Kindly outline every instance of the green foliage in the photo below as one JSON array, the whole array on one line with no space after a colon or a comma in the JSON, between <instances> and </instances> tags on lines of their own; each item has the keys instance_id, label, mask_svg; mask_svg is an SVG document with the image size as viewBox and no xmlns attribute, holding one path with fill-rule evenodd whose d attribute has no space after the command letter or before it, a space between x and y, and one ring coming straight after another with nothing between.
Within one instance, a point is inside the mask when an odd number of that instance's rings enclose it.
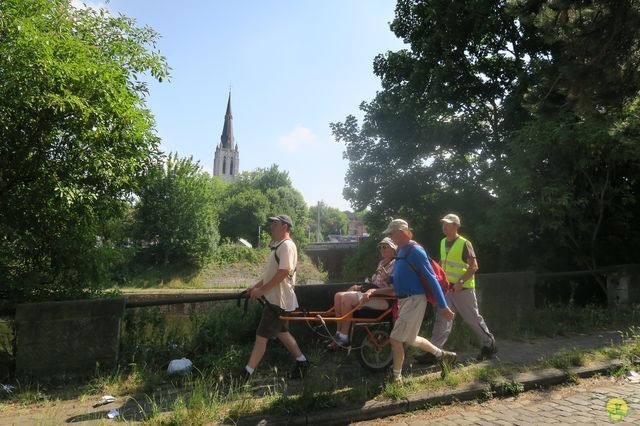
<instances>
[{"instance_id":1,"label":"green foliage","mask_svg":"<svg viewBox=\"0 0 640 426\"><path fill-rule=\"evenodd\" d=\"M84 10L74 9L67 0L7 0L0 3L0 148L0 265L1 297L18 300L51 299L86 296L100 291L107 269L96 242L103 224L112 219L122 217L121 202L135 187L137 178L157 151L159 140L155 135L153 118L144 104L148 86L139 79L148 74L160 81L167 76L168 65L155 49L156 32L147 27L137 27L132 20L123 16L113 17L90 8Z\"/></svg>"},{"instance_id":2,"label":"green foliage","mask_svg":"<svg viewBox=\"0 0 640 426\"><path fill-rule=\"evenodd\" d=\"M251 242L252 244L257 245L257 236L259 227L267 226L267 220L269 213L269 202L266 196L257 189L248 189L231 195L225 200L223 209L224 213L220 219L220 228L221 236L232 239L243 238Z\"/></svg>"},{"instance_id":3,"label":"green foliage","mask_svg":"<svg viewBox=\"0 0 640 426\"><path fill-rule=\"evenodd\" d=\"M348 225L349 219L346 213L343 212L336 208L328 206L324 202L320 202L319 205L313 206L310 207L310 231L312 235L316 235L317 228L318 210L320 211L320 228L322 241L326 240L328 235L346 235L348 230Z\"/></svg>"},{"instance_id":4,"label":"green foliage","mask_svg":"<svg viewBox=\"0 0 640 426\"><path fill-rule=\"evenodd\" d=\"M640 156L637 140L640 135L638 107L640 90L639 51L640 6L635 1L605 1L581 2L484 0L475 2L452 2L440 0L399 0L391 30L408 44L407 49L380 55L374 60L374 71L381 79L383 90L360 107L365 115L361 125L353 116L331 126L337 140L344 142L349 163L344 194L359 209L371 208L368 226L372 232L382 228L390 217L405 217L414 227L417 238L430 248L437 242L439 216L451 211L461 214L464 233L474 241L483 271L524 269L532 266L555 270L581 268L596 269L601 265L631 261L638 248L639 216L638 200Z\"/></svg>"},{"instance_id":5,"label":"green foliage","mask_svg":"<svg viewBox=\"0 0 640 426\"><path fill-rule=\"evenodd\" d=\"M407 386L401 381L390 381L383 384L382 389L381 395L387 398L394 400L399 400L407 398L409 394Z\"/></svg>"},{"instance_id":6,"label":"green foliage","mask_svg":"<svg viewBox=\"0 0 640 426\"><path fill-rule=\"evenodd\" d=\"M242 246L229 244L230 243L222 243L217 249L214 254L212 261L219 265L227 265L237 263L247 262L253 264L263 264L267 256L271 251L267 249L254 249Z\"/></svg>"},{"instance_id":7,"label":"green foliage","mask_svg":"<svg viewBox=\"0 0 640 426\"><path fill-rule=\"evenodd\" d=\"M524 392L524 384L516 381L508 381L501 383L500 388L502 394L510 396L516 396Z\"/></svg>"},{"instance_id":8,"label":"green foliage","mask_svg":"<svg viewBox=\"0 0 640 426\"><path fill-rule=\"evenodd\" d=\"M236 371L248 358L262 311L261 306L254 302L249 303L247 312L232 303L216 302L213 310L187 316L169 313L164 309L145 308L126 311L121 342L120 361L122 365L138 365L153 368L166 368L166 364L173 359L178 359L186 356L202 369L206 370L215 376L226 375L231 371Z\"/></svg>"},{"instance_id":9,"label":"green foliage","mask_svg":"<svg viewBox=\"0 0 640 426\"><path fill-rule=\"evenodd\" d=\"M267 169L257 169L252 172L245 172L238 176L237 180L227 188L221 208L220 229L221 236L234 240L240 237L250 241L254 246L258 246L258 229L269 231L268 222L268 217L280 214L287 214L291 217L293 222L292 237L300 247L307 242L308 218L308 210L302 195L292 187L287 171L280 171L276 164ZM261 246L266 246L269 240L264 240L261 235L260 242Z\"/></svg>"},{"instance_id":10,"label":"green foliage","mask_svg":"<svg viewBox=\"0 0 640 426\"><path fill-rule=\"evenodd\" d=\"M135 310L131 309L126 311L123 323L123 330L121 338L120 363L126 365L147 365L157 368L167 363L172 359L181 358L190 350L190 338L188 332L191 328L188 319L179 320L174 318L169 322L166 313L155 309L144 308Z\"/></svg>"},{"instance_id":11,"label":"green foliage","mask_svg":"<svg viewBox=\"0 0 640 426\"><path fill-rule=\"evenodd\" d=\"M367 278L371 277L375 271L380 258L378 247L378 240L374 238L369 238L359 245L357 251L352 255L346 259L341 277L344 281L363 281Z\"/></svg>"},{"instance_id":12,"label":"green foliage","mask_svg":"<svg viewBox=\"0 0 640 426\"><path fill-rule=\"evenodd\" d=\"M156 263L203 266L211 257L219 239L217 226L218 216L215 204L221 194L215 192L215 185L209 175L202 172L199 163L194 163L191 158L179 158L177 154L170 154L166 160L166 164L158 163L149 168L138 191L139 201L136 206L135 215L135 232L137 239L151 244L144 251L156 259Z\"/></svg>"},{"instance_id":13,"label":"green foliage","mask_svg":"<svg viewBox=\"0 0 640 426\"><path fill-rule=\"evenodd\" d=\"M484 366L474 371L474 375L476 379L482 382L490 384L494 384L501 376L501 371L493 366Z\"/></svg>"},{"instance_id":14,"label":"green foliage","mask_svg":"<svg viewBox=\"0 0 640 426\"><path fill-rule=\"evenodd\" d=\"M543 361L543 365L550 367L556 368L562 370L567 370L573 367L578 367L586 365L586 354L582 351L576 348L571 348L569 349L564 349L558 354L550 358Z\"/></svg>"},{"instance_id":15,"label":"green foliage","mask_svg":"<svg viewBox=\"0 0 640 426\"><path fill-rule=\"evenodd\" d=\"M218 307L213 313L206 315L200 315L195 321L196 332L193 338L194 352L215 363L228 364L219 367L236 367L242 362L242 354L239 349L242 345L252 344L255 338L255 333L262 311L261 307L258 303L250 302L250 308L246 313L234 304L229 304ZM220 370L224 373L224 368Z\"/></svg>"}]
</instances>

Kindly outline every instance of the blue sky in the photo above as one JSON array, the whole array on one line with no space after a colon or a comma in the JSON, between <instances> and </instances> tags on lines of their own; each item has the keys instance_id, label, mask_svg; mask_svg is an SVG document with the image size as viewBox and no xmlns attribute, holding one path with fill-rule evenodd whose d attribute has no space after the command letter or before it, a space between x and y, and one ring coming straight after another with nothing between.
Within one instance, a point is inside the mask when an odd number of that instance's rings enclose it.
<instances>
[{"instance_id":1,"label":"blue sky","mask_svg":"<svg viewBox=\"0 0 640 426\"><path fill-rule=\"evenodd\" d=\"M215 147L220 141L230 84L235 139L240 151L240 169L245 172L275 164L288 172L294 187L300 191L310 206L321 200L330 205L345 210L351 207L342 195L348 162L341 157L345 147L332 139L329 123L342 121L349 113L361 117L358 107L361 102L371 100L380 88L379 79L373 74L372 63L376 54L403 48L403 44L389 29L389 22L393 19L395 2L390 0L245 0L227 1L113 0L109 2L85 1L91 7L105 7L113 14L122 13L137 20L139 24L152 26L161 36L158 46L172 68L170 81L151 85L148 105L154 114L163 150L177 152L184 157L192 156L211 174Z\"/></svg>"}]
</instances>

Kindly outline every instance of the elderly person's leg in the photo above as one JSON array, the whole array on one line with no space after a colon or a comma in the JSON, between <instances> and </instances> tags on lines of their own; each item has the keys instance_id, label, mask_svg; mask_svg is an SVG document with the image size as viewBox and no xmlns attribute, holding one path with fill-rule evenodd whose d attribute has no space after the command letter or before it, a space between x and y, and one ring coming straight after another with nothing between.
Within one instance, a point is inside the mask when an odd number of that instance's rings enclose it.
<instances>
[{"instance_id":1,"label":"elderly person's leg","mask_svg":"<svg viewBox=\"0 0 640 426\"><path fill-rule=\"evenodd\" d=\"M399 300L398 317L395 322L394 327L390 336L390 342L392 346L393 360L393 376L397 379L401 379L402 366L404 359L404 351L403 342L414 342L420 329L426 307L426 299L424 295L415 295Z\"/></svg>"},{"instance_id":2,"label":"elderly person's leg","mask_svg":"<svg viewBox=\"0 0 640 426\"><path fill-rule=\"evenodd\" d=\"M259 363L263 357L266 351L268 340L267 338L256 335L256 339L249 360L247 364L248 369L246 370L251 374L256 369Z\"/></svg>"},{"instance_id":3,"label":"elderly person's leg","mask_svg":"<svg viewBox=\"0 0 640 426\"><path fill-rule=\"evenodd\" d=\"M297 342L293 336L287 331L278 334L278 338L292 355L295 359L296 363L296 367L294 368L302 370L298 372L303 376L308 366L308 360L299 347Z\"/></svg>"},{"instance_id":4,"label":"elderly person's leg","mask_svg":"<svg viewBox=\"0 0 640 426\"><path fill-rule=\"evenodd\" d=\"M418 348L424 352L427 352L436 355L438 352L439 348L437 347L428 340L420 336L416 336L415 340L410 345Z\"/></svg>"},{"instance_id":5,"label":"elderly person's leg","mask_svg":"<svg viewBox=\"0 0 640 426\"><path fill-rule=\"evenodd\" d=\"M350 291L336 293L334 297L334 305L336 317L342 317L349 313L353 308L359 304L359 292L350 290ZM348 320L338 321L337 324L336 334L334 340L341 345L348 345L349 341L349 335L350 321ZM330 346L331 349L336 349L334 341Z\"/></svg>"},{"instance_id":6,"label":"elderly person's leg","mask_svg":"<svg viewBox=\"0 0 640 426\"><path fill-rule=\"evenodd\" d=\"M347 292L342 298L341 302L342 302L341 310L342 314L341 316L346 314L353 310L355 306L359 304L361 299L358 295L358 292ZM338 323L338 332L345 336L348 336L351 323L349 319Z\"/></svg>"},{"instance_id":7,"label":"elderly person's leg","mask_svg":"<svg viewBox=\"0 0 640 426\"><path fill-rule=\"evenodd\" d=\"M297 342L288 330L288 322L277 336L278 338L292 355L295 359L295 365L288 375L292 378L298 378L303 377L306 375L309 368L309 362L299 347Z\"/></svg>"},{"instance_id":8,"label":"elderly person's leg","mask_svg":"<svg viewBox=\"0 0 640 426\"><path fill-rule=\"evenodd\" d=\"M393 363L393 373L396 378L401 376L402 367L404 360L404 343L395 339L391 338L390 343L392 347Z\"/></svg>"}]
</instances>

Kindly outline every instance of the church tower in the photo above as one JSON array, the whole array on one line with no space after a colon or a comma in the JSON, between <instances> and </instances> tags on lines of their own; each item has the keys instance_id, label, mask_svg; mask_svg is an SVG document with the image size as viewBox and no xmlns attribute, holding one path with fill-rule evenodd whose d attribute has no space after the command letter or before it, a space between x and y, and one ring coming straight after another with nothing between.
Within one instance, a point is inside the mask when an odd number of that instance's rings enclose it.
<instances>
[{"instance_id":1,"label":"church tower","mask_svg":"<svg viewBox=\"0 0 640 426\"><path fill-rule=\"evenodd\" d=\"M239 170L239 152L234 140L230 93L228 101L220 144L216 148L214 158L213 176L220 176L223 181L233 182L238 174Z\"/></svg>"}]
</instances>

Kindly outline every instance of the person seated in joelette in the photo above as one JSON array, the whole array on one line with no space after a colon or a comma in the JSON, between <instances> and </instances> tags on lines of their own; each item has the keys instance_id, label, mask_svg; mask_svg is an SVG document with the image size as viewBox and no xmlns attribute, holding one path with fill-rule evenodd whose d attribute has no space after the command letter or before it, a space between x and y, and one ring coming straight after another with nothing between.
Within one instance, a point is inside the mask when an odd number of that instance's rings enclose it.
<instances>
[{"instance_id":1,"label":"person seated in joelette","mask_svg":"<svg viewBox=\"0 0 640 426\"><path fill-rule=\"evenodd\" d=\"M346 291L336 293L334 297L334 304L336 317L341 317L351 311L355 307L362 304L373 309L383 310L388 308L389 304L388 300L381 298L371 297L374 293L380 295L393 295L394 291L389 279L393 272L394 260L396 253L397 246L390 238L386 237L379 242L379 246L381 259L373 276L370 282L363 285L355 285L351 287ZM334 341L330 346L332 349L336 349L336 345L347 346L349 343L349 329L351 322L347 319L337 323L337 329Z\"/></svg>"}]
</instances>

